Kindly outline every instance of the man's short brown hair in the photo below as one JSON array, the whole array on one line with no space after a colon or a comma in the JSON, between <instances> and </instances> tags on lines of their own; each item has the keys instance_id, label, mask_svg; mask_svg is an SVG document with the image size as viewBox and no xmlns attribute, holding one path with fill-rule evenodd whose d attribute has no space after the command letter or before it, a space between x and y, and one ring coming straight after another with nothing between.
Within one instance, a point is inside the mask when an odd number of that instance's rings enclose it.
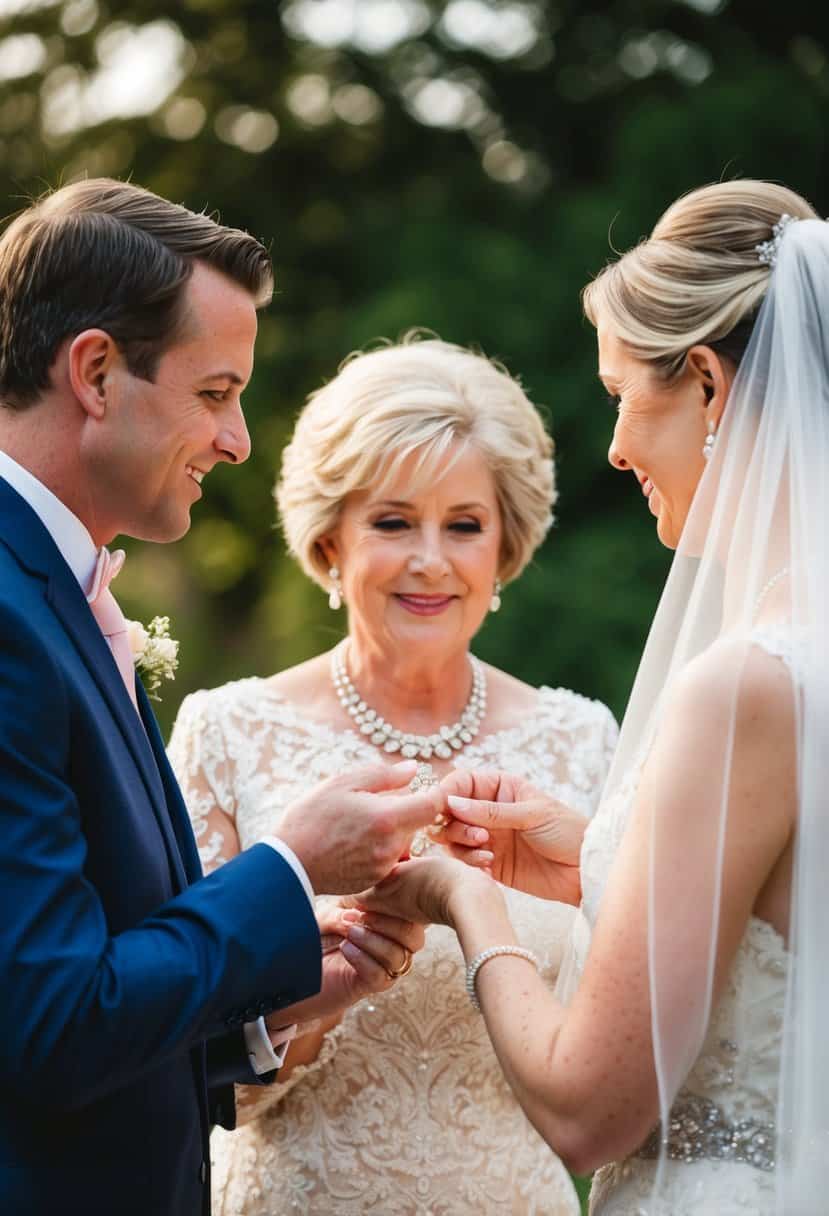
<instances>
[{"instance_id":1,"label":"man's short brown hair","mask_svg":"<svg viewBox=\"0 0 829 1216\"><path fill-rule=\"evenodd\" d=\"M133 374L152 381L162 354L178 341L185 323L184 309L185 289L196 260L222 273L251 294L258 308L269 301L274 287L271 259L262 244L246 232L222 226L206 215L193 212L134 185L109 179L88 179L47 194L18 215L0 237L0 403L18 411L34 403L49 386L51 368L62 341L92 327L103 329L116 341Z\"/></svg>"}]
</instances>

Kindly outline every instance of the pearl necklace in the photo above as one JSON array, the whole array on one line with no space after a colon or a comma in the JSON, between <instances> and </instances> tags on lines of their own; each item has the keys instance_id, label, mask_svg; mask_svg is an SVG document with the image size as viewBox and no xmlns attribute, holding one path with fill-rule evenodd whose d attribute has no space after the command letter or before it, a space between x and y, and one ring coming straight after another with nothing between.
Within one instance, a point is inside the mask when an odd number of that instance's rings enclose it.
<instances>
[{"instance_id":1,"label":"pearl necklace","mask_svg":"<svg viewBox=\"0 0 829 1216\"><path fill-rule=\"evenodd\" d=\"M335 691L344 710L353 718L361 733L369 738L371 743L389 753L400 752L404 758L428 760L433 756L446 760L472 742L478 731L486 712L486 681L483 666L476 657L469 655L473 677L471 695L458 721L451 726L441 725L436 733L427 736L401 732L383 719L361 696L348 675L345 660L345 643L332 652L331 671Z\"/></svg>"},{"instance_id":2,"label":"pearl necklace","mask_svg":"<svg viewBox=\"0 0 829 1216\"><path fill-rule=\"evenodd\" d=\"M759 613L759 610L764 600L769 593L789 572L789 566L784 566L770 577L758 595L754 603L752 611L752 620L756 619Z\"/></svg>"}]
</instances>

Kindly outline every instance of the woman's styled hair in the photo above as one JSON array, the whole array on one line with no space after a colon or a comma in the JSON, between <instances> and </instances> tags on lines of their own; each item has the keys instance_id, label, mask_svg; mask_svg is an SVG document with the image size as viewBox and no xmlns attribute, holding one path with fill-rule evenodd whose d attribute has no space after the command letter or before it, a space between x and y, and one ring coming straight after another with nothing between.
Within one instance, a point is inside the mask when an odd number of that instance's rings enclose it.
<instances>
[{"instance_id":1,"label":"woman's styled hair","mask_svg":"<svg viewBox=\"0 0 829 1216\"><path fill-rule=\"evenodd\" d=\"M89 328L102 328L117 342L132 374L152 381L163 353L178 341L186 327L185 292L195 261L203 262L249 292L258 308L269 301L274 283L269 252L248 233L220 225L205 214L195 213L132 184L103 178L76 182L46 195L18 215L0 237L0 403L18 411L34 403L49 384L49 373L61 342Z\"/></svg>"},{"instance_id":2,"label":"woman's styled hair","mask_svg":"<svg viewBox=\"0 0 829 1216\"><path fill-rule=\"evenodd\" d=\"M650 236L604 268L582 293L584 312L594 326L604 317L633 354L654 367L664 380L671 381L683 371L687 352L696 344L708 345L739 366L769 282L770 267L759 260L757 246L771 239L773 229L784 213L798 219L817 218L811 205L791 190L777 184L755 180L740 180L701 187L675 201L658 221Z\"/></svg>"},{"instance_id":3,"label":"woman's styled hair","mask_svg":"<svg viewBox=\"0 0 829 1216\"><path fill-rule=\"evenodd\" d=\"M333 380L311 395L298 420L291 442L285 449L275 495L288 547L308 575L322 586L328 586L328 565L318 541L334 530L346 496L391 482L410 455L416 453L412 490L429 483L450 450L454 459L470 447L480 452L493 475L501 515L502 537L499 576L505 582L519 575L551 526L555 492L552 440L518 382L500 366L478 353L413 333L397 344L350 356Z\"/></svg>"}]
</instances>

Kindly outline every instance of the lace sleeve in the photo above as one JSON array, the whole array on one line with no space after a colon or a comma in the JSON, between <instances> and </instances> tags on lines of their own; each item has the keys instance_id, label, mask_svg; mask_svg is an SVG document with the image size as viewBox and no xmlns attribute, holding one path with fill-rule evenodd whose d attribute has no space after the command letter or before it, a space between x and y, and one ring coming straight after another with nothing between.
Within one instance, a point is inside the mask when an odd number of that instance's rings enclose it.
<instances>
[{"instance_id":1,"label":"lace sleeve","mask_svg":"<svg viewBox=\"0 0 829 1216\"><path fill-rule=\"evenodd\" d=\"M192 823L204 872L208 873L235 856L240 849L235 820L235 804L233 788L233 770L223 731L217 716L213 711L208 693L202 691L187 696L182 703L175 722L168 747L168 756L178 780Z\"/></svg>"},{"instance_id":2,"label":"lace sleeve","mask_svg":"<svg viewBox=\"0 0 829 1216\"><path fill-rule=\"evenodd\" d=\"M608 775L619 737L619 726L609 708L600 702L593 702L595 709L595 719L592 730L585 743L586 747L593 750L592 766L596 779L592 792L591 816L596 810Z\"/></svg>"}]
</instances>

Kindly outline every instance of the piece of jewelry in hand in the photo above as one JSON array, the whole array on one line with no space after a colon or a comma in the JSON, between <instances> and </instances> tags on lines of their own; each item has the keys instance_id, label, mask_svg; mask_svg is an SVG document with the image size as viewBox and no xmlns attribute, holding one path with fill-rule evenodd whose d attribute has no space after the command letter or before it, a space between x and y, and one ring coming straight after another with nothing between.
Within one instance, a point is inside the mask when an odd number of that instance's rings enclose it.
<instances>
[{"instance_id":1,"label":"piece of jewelry in hand","mask_svg":"<svg viewBox=\"0 0 829 1216\"><path fill-rule=\"evenodd\" d=\"M408 974L413 965L413 953L404 947L404 961L400 968L396 969L385 969L390 979L395 980Z\"/></svg>"},{"instance_id":2,"label":"piece of jewelry in hand","mask_svg":"<svg viewBox=\"0 0 829 1216\"><path fill-rule=\"evenodd\" d=\"M504 955L513 955L524 959L530 962L539 970L539 963L535 954L526 948L515 945L504 945L491 947L482 951L469 962L466 971L466 990L473 1007L480 1013L481 1008L477 995L475 985L478 973L483 965L493 958Z\"/></svg>"},{"instance_id":3,"label":"piece of jewelry in hand","mask_svg":"<svg viewBox=\"0 0 829 1216\"><path fill-rule=\"evenodd\" d=\"M434 843L429 837L429 833L438 831L449 821L443 813L439 812L435 817L433 824L424 829L419 829L415 834L410 845L409 852L411 856L419 856L432 847ZM420 763L408 787L411 792L415 793L438 784L439 780L433 770L431 765L427 763Z\"/></svg>"},{"instance_id":4,"label":"piece of jewelry in hand","mask_svg":"<svg viewBox=\"0 0 829 1216\"><path fill-rule=\"evenodd\" d=\"M400 753L403 758L428 760L433 756L447 760L474 740L486 712L486 680L483 666L476 657L469 655L472 669L472 692L459 720L452 725L441 725L436 733L426 736L400 731L387 722L363 699L348 675L345 659L345 642L333 650L331 664L332 678L337 696L343 708L354 720L360 732L373 744L387 753Z\"/></svg>"}]
</instances>

